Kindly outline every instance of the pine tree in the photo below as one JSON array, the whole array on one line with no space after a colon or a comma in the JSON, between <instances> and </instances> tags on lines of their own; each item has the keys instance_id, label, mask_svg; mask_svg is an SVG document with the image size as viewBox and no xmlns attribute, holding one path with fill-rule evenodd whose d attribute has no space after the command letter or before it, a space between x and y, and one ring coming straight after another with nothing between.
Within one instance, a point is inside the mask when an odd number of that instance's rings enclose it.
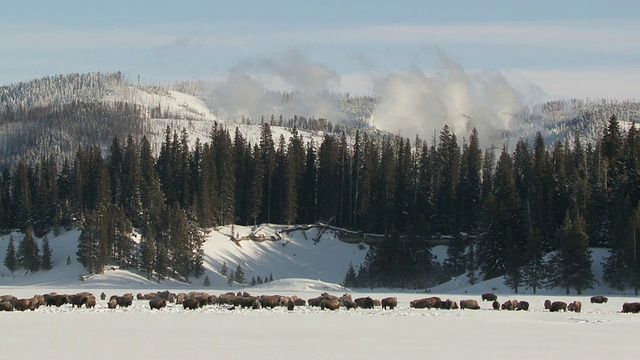
<instances>
[{"instance_id":1,"label":"pine tree","mask_svg":"<svg viewBox=\"0 0 640 360\"><path fill-rule=\"evenodd\" d=\"M11 273L14 273L15 270L17 270L18 264L18 260L16 256L16 250L15 248L13 236L11 235L9 239L9 243L8 244L7 249L4 260L4 264Z\"/></svg>"},{"instance_id":2,"label":"pine tree","mask_svg":"<svg viewBox=\"0 0 640 360\"><path fill-rule=\"evenodd\" d=\"M150 279L154 268L154 264L156 255L156 249L155 236L152 228L148 222L145 226L143 233L141 237L140 249L141 253L141 261L140 266L141 270L147 274L147 279Z\"/></svg>"},{"instance_id":3,"label":"pine tree","mask_svg":"<svg viewBox=\"0 0 640 360\"><path fill-rule=\"evenodd\" d=\"M253 276L250 282L250 286L255 286L257 284L255 276L254 278Z\"/></svg>"},{"instance_id":4,"label":"pine tree","mask_svg":"<svg viewBox=\"0 0 640 360\"><path fill-rule=\"evenodd\" d=\"M351 287L349 288L357 287L357 279L356 275L355 270L352 263L350 263L344 279L342 285L346 287Z\"/></svg>"},{"instance_id":5,"label":"pine tree","mask_svg":"<svg viewBox=\"0 0 640 360\"><path fill-rule=\"evenodd\" d=\"M40 258L38 246L33 236L31 229L28 227L23 238L20 242L18 248L17 257L21 267L29 271L34 272L38 271L40 267Z\"/></svg>"},{"instance_id":6,"label":"pine tree","mask_svg":"<svg viewBox=\"0 0 640 360\"><path fill-rule=\"evenodd\" d=\"M49 237L45 236L42 240L42 249L41 264L41 268L44 270L51 270L52 268L52 251L50 247L48 238Z\"/></svg>"},{"instance_id":7,"label":"pine tree","mask_svg":"<svg viewBox=\"0 0 640 360\"><path fill-rule=\"evenodd\" d=\"M223 276L227 276L228 268L226 262L223 262L222 266L221 267L220 272Z\"/></svg>"},{"instance_id":8,"label":"pine tree","mask_svg":"<svg viewBox=\"0 0 640 360\"><path fill-rule=\"evenodd\" d=\"M269 276L269 282L275 281L274 280L272 273L270 273Z\"/></svg>"},{"instance_id":9,"label":"pine tree","mask_svg":"<svg viewBox=\"0 0 640 360\"><path fill-rule=\"evenodd\" d=\"M258 275L256 279L256 283L259 284L263 284L263 282L262 278Z\"/></svg>"},{"instance_id":10,"label":"pine tree","mask_svg":"<svg viewBox=\"0 0 640 360\"><path fill-rule=\"evenodd\" d=\"M235 275L233 270L231 270L231 272L229 274L227 284L230 286L232 286L235 278Z\"/></svg>"},{"instance_id":11,"label":"pine tree","mask_svg":"<svg viewBox=\"0 0 640 360\"><path fill-rule=\"evenodd\" d=\"M244 271L241 266L239 263L234 274L234 281L241 284L245 283Z\"/></svg>"},{"instance_id":12,"label":"pine tree","mask_svg":"<svg viewBox=\"0 0 640 360\"><path fill-rule=\"evenodd\" d=\"M209 275L205 276L204 280L203 281L203 286L208 287L210 286L210 280L208 276Z\"/></svg>"}]
</instances>

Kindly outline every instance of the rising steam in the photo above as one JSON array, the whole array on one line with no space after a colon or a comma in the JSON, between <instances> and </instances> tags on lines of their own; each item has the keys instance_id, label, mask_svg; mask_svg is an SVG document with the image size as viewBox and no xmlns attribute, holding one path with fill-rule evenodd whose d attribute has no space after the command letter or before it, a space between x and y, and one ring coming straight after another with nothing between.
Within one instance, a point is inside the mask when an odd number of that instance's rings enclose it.
<instances>
[{"instance_id":1,"label":"rising steam","mask_svg":"<svg viewBox=\"0 0 640 360\"><path fill-rule=\"evenodd\" d=\"M515 127L514 116L521 108L521 96L498 71L468 72L444 53L436 51L434 70L427 72L416 66L401 72L369 75L367 80L371 85L370 94L379 99L369 122L377 128L412 138L416 135L428 140L446 124L460 137L467 137L473 127L477 129L484 144L489 144L502 137L505 132ZM288 118L298 115L307 117L326 118L337 123L346 118L335 95L339 89L349 88L338 73L323 64L311 62L297 50L290 49L277 58L249 62L235 67L213 93L213 102L219 107L222 117L234 121L243 116L255 119L273 114ZM275 89L293 94L294 101L284 101L281 93L265 89Z\"/></svg>"}]
</instances>

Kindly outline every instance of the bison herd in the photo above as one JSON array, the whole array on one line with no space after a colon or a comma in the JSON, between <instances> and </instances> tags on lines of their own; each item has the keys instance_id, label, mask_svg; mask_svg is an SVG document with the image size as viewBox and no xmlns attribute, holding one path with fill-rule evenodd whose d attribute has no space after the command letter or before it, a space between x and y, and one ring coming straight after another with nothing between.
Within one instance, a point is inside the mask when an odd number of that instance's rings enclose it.
<instances>
[{"instance_id":1,"label":"bison herd","mask_svg":"<svg viewBox=\"0 0 640 360\"><path fill-rule=\"evenodd\" d=\"M171 303L186 310L193 310L213 305L223 306L227 310L242 309L255 309L285 307L290 311L299 306L317 307L323 310L335 311L341 308L348 310L357 308L370 309L378 308L394 310L398 305L398 298L389 296L379 300L367 296L353 299L349 293L339 296L323 293L317 297L304 300L297 296L267 295L253 296L246 292L230 292L218 295L212 295L204 292L174 293L167 290L143 294L139 293L135 296L131 293L120 295L112 295L107 302L107 296L103 291L99 296L101 301L105 301L108 309L127 308L133 304L134 298L139 301L148 301L148 305L151 310L161 310ZM40 306L59 307L66 305L72 308L95 308L97 303L96 297L87 291L74 294L58 294L52 293L19 299L10 295L0 296L0 311L16 311L37 310ZM481 309L477 300L467 299L457 302L450 299L443 300L435 296L411 300L409 306L414 309L475 310ZM501 304L494 293L481 294L481 301L489 301L494 310L528 311L530 306L527 301L507 300ZM568 304L562 301L554 301L546 300L543 305L548 312L571 311L578 313L582 312L582 303L578 300ZM640 302L623 303L622 313L640 313ZM603 304L609 300L604 296L593 296L590 300L592 304Z\"/></svg>"}]
</instances>

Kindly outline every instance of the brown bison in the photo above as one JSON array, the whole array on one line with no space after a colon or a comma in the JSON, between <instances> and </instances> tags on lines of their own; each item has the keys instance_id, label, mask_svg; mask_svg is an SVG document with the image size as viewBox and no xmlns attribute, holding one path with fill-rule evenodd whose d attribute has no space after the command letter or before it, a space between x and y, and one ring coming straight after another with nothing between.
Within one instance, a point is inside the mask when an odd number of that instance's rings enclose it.
<instances>
[{"instance_id":1,"label":"brown bison","mask_svg":"<svg viewBox=\"0 0 640 360\"><path fill-rule=\"evenodd\" d=\"M343 306L348 310L357 308L358 306L353 300L349 299L343 299L342 303L342 307Z\"/></svg>"},{"instance_id":2,"label":"brown bison","mask_svg":"<svg viewBox=\"0 0 640 360\"><path fill-rule=\"evenodd\" d=\"M306 305L306 301L303 299L299 298L299 297L294 295L292 298L294 301L295 306L304 306Z\"/></svg>"},{"instance_id":3,"label":"brown bison","mask_svg":"<svg viewBox=\"0 0 640 360\"><path fill-rule=\"evenodd\" d=\"M216 304L221 305L232 305L234 304L235 296L236 298L235 294L231 294L227 293L228 294L222 294L216 298Z\"/></svg>"},{"instance_id":4,"label":"brown bison","mask_svg":"<svg viewBox=\"0 0 640 360\"><path fill-rule=\"evenodd\" d=\"M31 299L19 299L14 301L13 302L13 307L16 311L20 311L33 310L32 306L31 305Z\"/></svg>"},{"instance_id":5,"label":"brown bison","mask_svg":"<svg viewBox=\"0 0 640 360\"><path fill-rule=\"evenodd\" d=\"M431 309L434 305L438 301L433 298L421 298L423 299L418 299L410 301L410 307L412 308L421 309L425 309L423 308Z\"/></svg>"},{"instance_id":6,"label":"brown bison","mask_svg":"<svg viewBox=\"0 0 640 360\"><path fill-rule=\"evenodd\" d=\"M46 306L54 306L59 307L65 304L69 303L69 298L65 295L55 295L48 297L46 300Z\"/></svg>"},{"instance_id":7,"label":"brown bison","mask_svg":"<svg viewBox=\"0 0 640 360\"><path fill-rule=\"evenodd\" d=\"M563 310L565 313L567 310L567 304L564 302L560 301L556 301L552 303L549 309L550 312L557 312L561 310Z\"/></svg>"},{"instance_id":8,"label":"brown bison","mask_svg":"<svg viewBox=\"0 0 640 360\"><path fill-rule=\"evenodd\" d=\"M88 296L86 296L83 294L75 294L77 295L73 295L69 296L69 301L72 305L72 307L76 307L79 308L85 304L87 300Z\"/></svg>"},{"instance_id":9,"label":"brown bison","mask_svg":"<svg viewBox=\"0 0 640 360\"><path fill-rule=\"evenodd\" d=\"M640 312L640 302L633 302L631 303L625 302L622 307L622 312L625 313L636 313Z\"/></svg>"},{"instance_id":10,"label":"brown bison","mask_svg":"<svg viewBox=\"0 0 640 360\"><path fill-rule=\"evenodd\" d=\"M496 301L498 297L495 294L491 293L485 293L481 295L482 301Z\"/></svg>"},{"instance_id":11,"label":"brown bison","mask_svg":"<svg viewBox=\"0 0 640 360\"><path fill-rule=\"evenodd\" d=\"M262 304L259 298L255 297L253 302L252 305L252 309L257 310L262 308Z\"/></svg>"},{"instance_id":12,"label":"brown bison","mask_svg":"<svg viewBox=\"0 0 640 360\"><path fill-rule=\"evenodd\" d=\"M581 311L581 307L582 305L580 301L574 301L567 306L567 310L570 311L577 312L575 313L580 313Z\"/></svg>"},{"instance_id":13,"label":"brown bison","mask_svg":"<svg viewBox=\"0 0 640 360\"><path fill-rule=\"evenodd\" d=\"M156 298L149 300L149 305L151 310L157 309L158 310L162 309L162 308L166 307L167 301L164 299L160 297L156 297Z\"/></svg>"},{"instance_id":14,"label":"brown bison","mask_svg":"<svg viewBox=\"0 0 640 360\"><path fill-rule=\"evenodd\" d=\"M107 305L109 309L116 309L118 303L116 298L113 298L108 301Z\"/></svg>"},{"instance_id":15,"label":"brown bison","mask_svg":"<svg viewBox=\"0 0 640 360\"><path fill-rule=\"evenodd\" d=\"M106 301L106 295L103 291L100 295L100 299L104 301L105 299Z\"/></svg>"},{"instance_id":16,"label":"brown bison","mask_svg":"<svg viewBox=\"0 0 640 360\"><path fill-rule=\"evenodd\" d=\"M272 309L276 307L277 306L281 306L282 304L282 297L277 295L270 295L272 296L266 295L262 295L261 298L262 305L263 307Z\"/></svg>"},{"instance_id":17,"label":"brown bison","mask_svg":"<svg viewBox=\"0 0 640 360\"><path fill-rule=\"evenodd\" d=\"M397 297L386 297L381 300L381 303L382 309L386 309L388 307L392 310L397 306L398 302Z\"/></svg>"},{"instance_id":18,"label":"brown bison","mask_svg":"<svg viewBox=\"0 0 640 360\"><path fill-rule=\"evenodd\" d=\"M320 307L320 303L321 303L322 299L321 297L317 297L315 298L311 298L307 300L308 305L312 307Z\"/></svg>"},{"instance_id":19,"label":"brown bison","mask_svg":"<svg viewBox=\"0 0 640 360\"><path fill-rule=\"evenodd\" d=\"M18 299L15 296L11 295L3 295L1 296L0 297L0 302L14 301Z\"/></svg>"},{"instance_id":20,"label":"brown bison","mask_svg":"<svg viewBox=\"0 0 640 360\"><path fill-rule=\"evenodd\" d=\"M500 310L501 305L500 304L497 300L495 300L492 302L492 306L494 310Z\"/></svg>"},{"instance_id":21,"label":"brown bison","mask_svg":"<svg viewBox=\"0 0 640 360\"><path fill-rule=\"evenodd\" d=\"M374 300L370 297L362 297L354 300L358 307L366 309L373 309L374 307Z\"/></svg>"},{"instance_id":22,"label":"brown bison","mask_svg":"<svg viewBox=\"0 0 640 360\"><path fill-rule=\"evenodd\" d=\"M551 301L547 299L547 300L544 301L544 309L549 310L550 310L551 306Z\"/></svg>"},{"instance_id":23,"label":"brown bison","mask_svg":"<svg viewBox=\"0 0 640 360\"><path fill-rule=\"evenodd\" d=\"M1 302L0 303L0 311L13 311L14 309L12 303L9 301L3 301Z\"/></svg>"},{"instance_id":24,"label":"brown bison","mask_svg":"<svg viewBox=\"0 0 640 360\"><path fill-rule=\"evenodd\" d=\"M133 296L126 296L126 293L125 295L117 297L115 299L119 307L128 307L132 305L133 300Z\"/></svg>"},{"instance_id":25,"label":"brown bison","mask_svg":"<svg viewBox=\"0 0 640 360\"><path fill-rule=\"evenodd\" d=\"M256 298L252 296L247 297L241 296L236 296L233 306L239 306L243 309L252 307L254 302Z\"/></svg>"},{"instance_id":26,"label":"brown bison","mask_svg":"<svg viewBox=\"0 0 640 360\"><path fill-rule=\"evenodd\" d=\"M480 309L480 306L479 306L477 301L475 300L461 300L460 303L460 308L463 309L470 309L475 310Z\"/></svg>"},{"instance_id":27,"label":"brown bison","mask_svg":"<svg viewBox=\"0 0 640 360\"><path fill-rule=\"evenodd\" d=\"M320 306L321 310L326 310L324 309L332 310L336 310L338 309L340 304L338 300L322 300Z\"/></svg>"},{"instance_id":28,"label":"brown bison","mask_svg":"<svg viewBox=\"0 0 640 360\"><path fill-rule=\"evenodd\" d=\"M85 303L85 307L88 308L94 308L97 302L95 296L91 295L92 296L87 297L87 299Z\"/></svg>"},{"instance_id":29,"label":"brown bison","mask_svg":"<svg viewBox=\"0 0 640 360\"><path fill-rule=\"evenodd\" d=\"M46 301L44 297L45 296L39 295L34 295L34 298L37 302L37 307L46 305Z\"/></svg>"},{"instance_id":30,"label":"brown bison","mask_svg":"<svg viewBox=\"0 0 640 360\"><path fill-rule=\"evenodd\" d=\"M136 299L139 300L144 300L144 295L142 293L138 293L136 296Z\"/></svg>"},{"instance_id":31,"label":"brown bison","mask_svg":"<svg viewBox=\"0 0 640 360\"><path fill-rule=\"evenodd\" d=\"M200 307L200 303L197 299L193 298L187 298L186 300L185 298L182 304L184 309L194 310Z\"/></svg>"},{"instance_id":32,"label":"brown bison","mask_svg":"<svg viewBox=\"0 0 640 360\"><path fill-rule=\"evenodd\" d=\"M515 309L516 310L528 311L529 309L529 303L526 301L519 301Z\"/></svg>"},{"instance_id":33,"label":"brown bison","mask_svg":"<svg viewBox=\"0 0 640 360\"><path fill-rule=\"evenodd\" d=\"M607 303L608 299L607 297L603 296L594 296L590 298L590 302L593 303L599 303L597 304Z\"/></svg>"},{"instance_id":34,"label":"brown bison","mask_svg":"<svg viewBox=\"0 0 640 360\"><path fill-rule=\"evenodd\" d=\"M286 305L287 306L287 310L292 311L293 311L295 306L295 301L294 303L293 299L289 298Z\"/></svg>"}]
</instances>

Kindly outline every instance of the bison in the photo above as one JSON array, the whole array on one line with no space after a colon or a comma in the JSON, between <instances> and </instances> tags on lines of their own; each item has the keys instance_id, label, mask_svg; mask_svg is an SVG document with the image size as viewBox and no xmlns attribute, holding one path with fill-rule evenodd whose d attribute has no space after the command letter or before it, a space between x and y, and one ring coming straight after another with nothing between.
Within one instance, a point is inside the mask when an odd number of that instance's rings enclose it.
<instances>
[{"instance_id":1,"label":"bison","mask_svg":"<svg viewBox=\"0 0 640 360\"><path fill-rule=\"evenodd\" d=\"M119 307L128 307L132 305L133 297L131 296L126 296L126 293L125 295L117 297L115 299Z\"/></svg>"},{"instance_id":2,"label":"bison","mask_svg":"<svg viewBox=\"0 0 640 360\"><path fill-rule=\"evenodd\" d=\"M491 293L485 293L481 295L482 301L496 301L498 297L495 294Z\"/></svg>"},{"instance_id":3,"label":"bison","mask_svg":"<svg viewBox=\"0 0 640 360\"><path fill-rule=\"evenodd\" d=\"M151 310L157 309L158 310L162 309L162 308L166 307L167 301L164 299L160 297L156 297L156 298L149 300L149 305Z\"/></svg>"},{"instance_id":4,"label":"bison","mask_svg":"<svg viewBox=\"0 0 640 360\"><path fill-rule=\"evenodd\" d=\"M580 301L575 301L571 303L570 303L567 308L568 311L572 311L578 313L582 312L581 311L581 307L582 305Z\"/></svg>"},{"instance_id":5,"label":"bison","mask_svg":"<svg viewBox=\"0 0 640 360\"><path fill-rule=\"evenodd\" d=\"M434 298L421 298L423 299L418 299L410 301L410 307L412 308L421 309L428 308L426 309L431 309L435 304L438 300Z\"/></svg>"},{"instance_id":6,"label":"bison","mask_svg":"<svg viewBox=\"0 0 640 360\"><path fill-rule=\"evenodd\" d=\"M388 307L392 310L397 306L398 302L397 297L386 297L381 300L381 303L382 309L386 309Z\"/></svg>"},{"instance_id":7,"label":"bison","mask_svg":"<svg viewBox=\"0 0 640 360\"><path fill-rule=\"evenodd\" d=\"M299 298L299 297L294 295L292 298L294 301L295 306L304 306L306 305L306 301L303 299Z\"/></svg>"},{"instance_id":8,"label":"bison","mask_svg":"<svg viewBox=\"0 0 640 360\"><path fill-rule=\"evenodd\" d=\"M497 300L495 300L492 302L492 306L494 310L500 310L501 305L500 304Z\"/></svg>"},{"instance_id":9,"label":"bison","mask_svg":"<svg viewBox=\"0 0 640 360\"><path fill-rule=\"evenodd\" d=\"M370 297L362 297L354 300L358 307L368 309L373 309L374 307L374 300Z\"/></svg>"},{"instance_id":10,"label":"bison","mask_svg":"<svg viewBox=\"0 0 640 360\"><path fill-rule=\"evenodd\" d=\"M20 311L33 310L32 306L31 305L31 299L19 299L14 301L13 302L13 307L16 311Z\"/></svg>"},{"instance_id":11,"label":"bison","mask_svg":"<svg viewBox=\"0 0 640 360\"><path fill-rule=\"evenodd\" d=\"M88 297L83 294L75 294L77 295L73 295L69 296L69 301L72 305L72 307L76 307L80 308L82 306L86 303Z\"/></svg>"},{"instance_id":12,"label":"bison","mask_svg":"<svg viewBox=\"0 0 640 360\"><path fill-rule=\"evenodd\" d=\"M320 307L320 303L321 303L322 299L321 297L317 297L315 298L311 298L307 300L309 306L314 307ZM357 298L356 300L358 300Z\"/></svg>"},{"instance_id":13,"label":"bison","mask_svg":"<svg viewBox=\"0 0 640 360\"><path fill-rule=\"evenodd\" d=\"M295 302L290 298L289 298L286 305L287 306L287 310L292 311L293 311L295 306Z\"/></svg>"},{"instance_id":14,"label":"bison","mask_svg":"<svg viewBox=\"0 0 640 360\"><path fill-rule=\"evenodd\" d=\"M546 310L550 310L551 306L551 301L547 299L547 300L544 301L544 307Z\"/></svg>"},{"instance_id":15,"label":"bison","mask_svg":"<svg viewBox=\"0 0 640 360\"><path fill-rule=\"evenodd\" d=\"M636 313L640 312L640 302L633 302L631 303L625 302L622 307L622 312L625 313Z\"/></svg>"},{"instance_id":16,"label":"bison","mask_svg":"<svg viewBox=\"0 0 640 360\"><path fill-rule=\"evenodd\" d=\"M259 298L256 297L252 303L252 309L257 310L262 308L262 304Z\"/></svg>"},{"instance_id":17,"label":"bison","mask_svg":"<svg viewBox=\"0 0 640 360\"><path fill-rule=\"evenodd\" d=\"M502 304L501 309L510 311L512 310L516 310L518 303L518 301L516 300L508 300Z\"/></svg>"},{"instance_id":18,"label":"bison","mask_svg":"<svg viewBox=\"0 0 640 360\"><path fill-rule=\"evenodd\" d=\"M0 303L0 311L13 311L14 309L12 303L9 301L3 301L1 302Z\"/></svg>"},{"instance_id":19,"label":"bison","mask_svg":"<svg viewBox=\"0 0 640 360\"><path fill-rule=\"evenodd\" d=\"M197 299L193 298L186 298L188 299L184 299L182 304L184 309L194 310L200 307L200 303Z\"/></svg>"},{"instance_id":20,"label":"bison","mask_svg":"<svg viewBox=\"0 0 640 360\"><path fill-rule=\"evenodd\" d=\"M590 302L593 303L599 303L597 304L607 303L608 299L607 297L603 296L594 296L590 298Z\"/></svg>"},{"instance_id":21,"label":"bison","mask_svg":"<svg viewBox=\"0 0 640 360\"><path fill-rule=\"evenodd\" d=\"M54 306L59 307L65 304L69 303L69 298L65 295L52 295L54 296L49 296L46 300L46 306Z\"/></svg>"},{"instance_id":22,"label":"bison","mask_svg":"<svg viewBox=\"0 0 640 360\"><path fill-rule=\"evenodd\" d=\"M477 301L475 300L461 300L460 303L460 308L463 309L470 309L475 310L480 309L480 306L479 306Z\"/></svg>"},{"instance_id":23,"label":"bison","mask_svg":"<svg viewBox=\"0 0 640 360\"><path fill-rule=\"evenodd\" d=\"M550 309L550 312L557 312L561 310L563 310L565 313L567 310L567 304L564 302L560 301L556 301L552 303L551 304L549 311Z\"/></svg>"},{"instance_id":24,"label":"bison","mask_svg":"<svg viewBox=\"0 0 640 360\"><path fill-rule=\"evenodd\" d=\"M526 301L519 301L515 309L516 310L528 311L529 309L529 303Z\"/></svg>"},{"instance_id":25,"label":"bison","mask_svg":"<svg viewBox=\"0 0 640 360\"><path fill-rule=\"evenodd\" d=\"M113 298L108 301L107 305L109 309L116 309L118 303L116 298Z\"/></svg>"},{"instance_id":26,"label":"bison","mask_svg":"<svg viewBox=\"0 0 640 360\"><path fill-rule=\"evenodd\" d=\"M96 300L95 296L91 295L92 296L87 297L87 299L85 303L85 307L88 308L94 308L96 304Z\"/></svg>"},{"instance_id":27,"label":"bison","mask_svg":"<svg viewBox=\"0 0 640 360\"><path fill-rule=\"evenodd\" d=\"M272 296L266 295L262 295L261 298L262 306L266 308L267 307L271 309L275 308L277 306L281 306L282 304L282 297L277 295L270 295Z\"/></svg>"},{"instance_id":28,"label":"bison","mask_svg":"<svg viewBox=\"0 0 640 360\"><path fill-rule=\"evenodd\" d=\"M104 301L105 299L106 301L106 295L103 291L100 295L100 299Z\"/></svg>"},{"instance_id":29,"label":"bison","mask_svg":"<svg viewBox=\"0 0 640 360\"><path fill-rule=\"evenodd\" d=\"M322 300L320 304L321 311L326 309L331 310L336 310L338 309L340 304L338 300Z\"/></svg>"}]
</instances>

